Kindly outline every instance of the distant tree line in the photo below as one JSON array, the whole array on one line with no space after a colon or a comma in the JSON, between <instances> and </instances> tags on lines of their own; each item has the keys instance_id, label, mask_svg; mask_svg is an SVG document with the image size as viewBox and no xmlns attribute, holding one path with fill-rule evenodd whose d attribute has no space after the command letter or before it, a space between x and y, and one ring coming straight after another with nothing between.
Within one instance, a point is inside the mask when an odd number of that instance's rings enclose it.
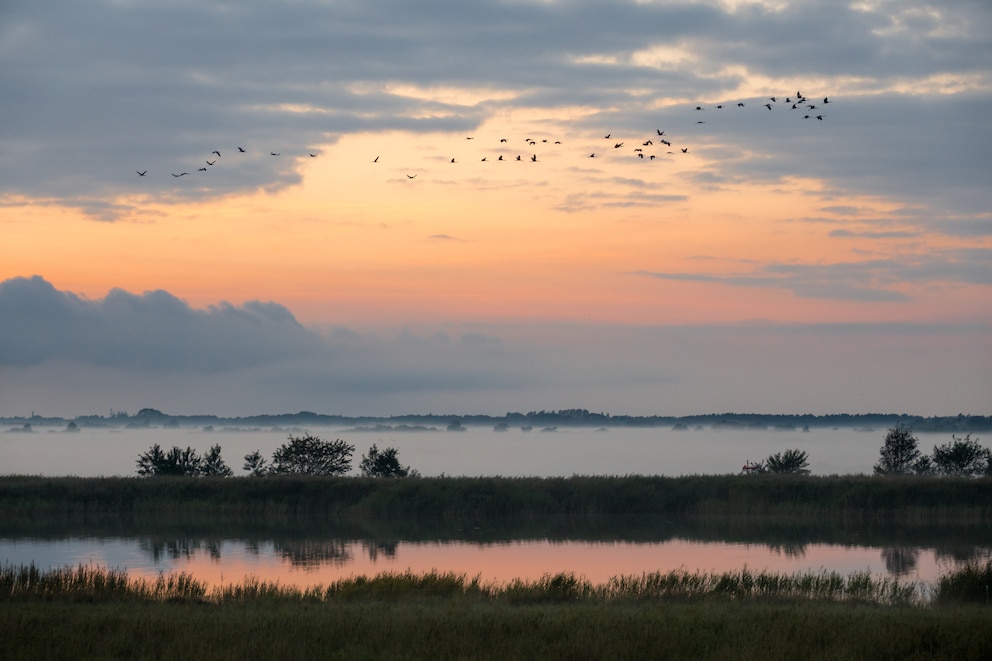
<instances>
[{"instance_id":1,"label":"distant tree line","mask_svg":"<svg viewBox=\"0 0 992 661\"><path fill-rule=\"evenodd\" d=\"M257 449L245 456L243 468L250 476L260 477L268 475L342 475L349 472L355 447L340 439L325 441L311 433L300 436L289 436L288 441L274 451L271 460L267 461ZM157 443L139 456L136 469L140 476L153 476L228 477L234 472L223 462L220 445L214 445L203 457L190 447L183 449L175 446L166 452ZM380 451L374 443L359 464L361 475L368 477L419 477L418 472L400 464L397 449L388 447Z\"/></svg>"}]
</instances>

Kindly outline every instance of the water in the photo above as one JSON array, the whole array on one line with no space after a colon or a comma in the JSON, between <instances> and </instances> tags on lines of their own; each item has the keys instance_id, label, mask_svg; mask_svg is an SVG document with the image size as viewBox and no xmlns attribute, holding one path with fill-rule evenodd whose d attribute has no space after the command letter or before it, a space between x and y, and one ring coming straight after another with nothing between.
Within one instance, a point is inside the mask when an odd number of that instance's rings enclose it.
<instances>
[{"instance_id":1,"label":"water","mask_svg":"<svg viewBox=\"0 0 992 661\"><path fill-rule=\"evenodd\" d=\"M551 476L644 474L676 476L680 475L737 473L745 461L757 461L792 447L808 452L812 474L871 474L887 430L860 431L848 428L783 431L712 428L678 431L666 428L561 428L553 432L512 430L501 432L476 427L463 432L356 431L337 428L306 429L326 440L340 438L355 446L354 467L371 445L398 448L400 461L427 476ZM240 475L244 455L258 449L266 458L292 434L300 435L305 430L229 430L205 431L198 429L85 429L76 433L40 428L33 433L0 433L0 474L69 475L88 476L134 475L136 458L156 442L164 448L190 446L202 453L217 443L227 464ZM949 442L951 434L917 434L922 452L928 452L934 445Z\"/></svg>"},{"instance_id":2,"label":"water","mask_svg":"<svg viewBox=\"0 0 992 661\"><path fill-rule=\"evenodd\" d=\"M613 576L682 569L692 572L769 571L780 573L835 571L845 576L861 570L911 581L932 581L966 559L992 558L992 547L971 547L959 555L933 548L905 546L881 547L816 543L784 546L733 542L707 542L679 539L658 542L526 540L490 543L401 541L383 545L366 540L318 539L268 540L226 539L180 539L69 537L60 539L0 538L0 563L32 564L44 569L82 564L127 570L132 577L154 578L161 573L184 571L211 585L237 583L249 576L286 585L307 587L357 575L371 576L384 571L424 573L433 570L481 577L483 581L506 582L516 578L535 581L543 575L570 571L595 583L603 583Z\"/></svg>"}]
</instances>

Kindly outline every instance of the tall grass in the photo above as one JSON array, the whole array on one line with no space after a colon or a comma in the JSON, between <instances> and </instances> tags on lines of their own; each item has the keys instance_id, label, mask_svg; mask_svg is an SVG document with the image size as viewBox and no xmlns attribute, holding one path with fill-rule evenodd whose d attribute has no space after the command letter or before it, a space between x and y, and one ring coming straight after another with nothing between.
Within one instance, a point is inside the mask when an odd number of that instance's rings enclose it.
<instances>
[{"instance_id":1,"label":"tall grass","mask_svg":"<svg viewBox=\"0 0 992 661\"><path fill-rule=\"evenodd\" d=\"M627 514L655 514L673 517L718 518L769 517L797 521L816 519L879 525L971 525L992 523L992 478L972 479L847 476L723 476L654 477L650 476L543 478L445 478L387 479L341 477L274 476L263 478L50 478L23 476L0 476L0 516L21 517L113 514L120 516L191 520L221 517L228 520L261 520L294 517L326 518L335 516L411 518L531 518L555 515L587 517Z\"/></svg>"},{"instance_id":2,"label":"tall grass","mask_svg":"<svg viewBox=\"0 0 992 661\"><path fill-rule=\"evenodd\" d=\"M881 605L921 605L928 591L923 584L876 577L863 571L845 577L835 572L780 574L765 571L757 573L747 570L719 573L691 573L684 570L613 577L605 584L594 584L571 573L548 574L534 581L516 580L505 583L484 583L476 576L435 571L419 574L408 572L386 572L370 577L360 576L341 579L326 586L294 587L249 577L236 584L210 587L184 573L161 575L154 580L130 579L124 571L88 566L41 571L32 565L0 568L0 600L40 600L160 602L164 601L230 604L264 601L325 603L362 600L449 599L518 605L572 602L606 603L687 600L738 600L849 601ZM941 598L944 602L957 600L955 592L944 590ZM947 580L966 582L968 577Z\"/></svg>"}]
</instances>

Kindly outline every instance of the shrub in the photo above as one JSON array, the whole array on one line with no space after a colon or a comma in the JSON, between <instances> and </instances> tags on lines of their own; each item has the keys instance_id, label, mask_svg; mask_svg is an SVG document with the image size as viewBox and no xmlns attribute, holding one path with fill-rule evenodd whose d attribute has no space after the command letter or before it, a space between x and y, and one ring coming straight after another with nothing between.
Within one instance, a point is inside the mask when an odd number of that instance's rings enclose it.
<instances>
[{"instance_id":1,"label":"shrub","mask_svg":"<svg viewBox=\"0 0 992 661\"><path fill-rule=\"evenodd\" d=\"M397 448L386 448L380 452L374 443L360 463L361 474L368 477L406 477L411 475L410 467L399 464ZM417 472L413 471L412 475L417 477Z\"/></svg>"},{"instance_id":2,"label":"shrub","mask_svg":"<svg viewBox=\"0 0 992 661\"><path fill-rule=\"evenodd\" d=\"M953 441L933 448L933 464L937 473L944 476L961 477L976 477L987 473L990 460L990 451L982 446L977 439L972 440L969 433L963 439L952 435Z\"/></svg>"},{"instance_id":3,"label":"shrub","mask_svg":"<svg viewBox=\"0 0 992 661\"><path fill-rule=\"evenodd\" d=\"M276 449L273 454L272 462L269 473L281 474L337 475L346 473L350 470L352 453L355 447L340 439L325 441L314 435L307 434L300 437L289 436L288 442Z\"/></svg>"},{"instance_id":4,"label":"shrub","mask_svg":"<svg viewBox=\"0 0 992 661\"><path fill-rule=\"evenodd\" d=\"M810 473L807 452L796 449L790 449L781 453L777 453L768 457L765 461L765 469L769 472L779 474L801 474L805 475Z\"/></svg>"},{"instance_id":5,"label":"shrub","mask_svg":"<svg viewBox=\"0 0 992 661\"><path fill-rule=\"evenodd\" d=\"M888 430L884 443L880 451L880 460L874 467L875 474L882 475L926 474L930 472L930 461L928 457L922 456L918 448L918 440L909 428L901 425L896 425Z\"/></svg>"}]
</instances>

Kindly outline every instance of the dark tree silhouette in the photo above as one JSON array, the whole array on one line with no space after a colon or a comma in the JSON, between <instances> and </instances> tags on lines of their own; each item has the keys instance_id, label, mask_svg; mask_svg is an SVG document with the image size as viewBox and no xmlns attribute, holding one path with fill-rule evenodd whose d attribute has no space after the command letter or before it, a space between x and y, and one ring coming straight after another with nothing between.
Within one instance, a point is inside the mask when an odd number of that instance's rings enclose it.
<instances>
[{"instance_id":1,"label":"dark tree silhouette","mask_svg":"<svg viewBox=\"0 0 992 661\"><path fill-rule=\"evenodd\" d=\"M232 469L228 467L221 456L221 448L218 443L209 449L207 453L203 456L200 468L200 476L228 477L234 474Z\"/></svg>"},{"instance_id":2,"label":"dark tree silhouette","mask_svg":"<svg viewBox=\"0 0 992 661\"><path fill-rule=\"evenodd\" d=\"M325 441L309 433L300 437L289 436L288 442L276 449L273 454L272 462L269 473L281 474L337 475L346 473L350 470L351 458L355 448L339 438L334 441Z\"/></svg>"},{"instance_id":3,"label":"dark tree silhouette","mask_svg":"<svg viewBox=\"0 0 992 661\"><path fill-rule=\"evenodd\" d=\"M804 475L810 473L807 452L796 449L790 449L781 453L777 453L768 457L765 461L765 469L769 472L779 474L800 474Z\"/></svg>"},{"instance_id":4,"label":"dark tree silhouette","mask_svg":"<svg viewBox=\"0 0 992 661\"><path fill-rule=\"evenodd\" d=\"M880 451L880 460L874 467L875 474L884 475L927 474L930 470L930 462L928 457L922 456L918 448L918 440L909 428L901 425L896 425L888 430L884 443Z\"/></svg>"},{"instance_id":5,"label":"dark tree silhouette","mask_svg":"<svg viewBox=\"0 0 992 661\"><path fill-rule=\"evenodd\" d=\"M137 463L137 471L140 476L197 476L202 474L202 459L192 448L188 447L184 450L176 446L172 447L168 452L164 452L159 444L155 444L139 456Z\"/></svg>"},{"instance_id":6,"label":"dark tree silhouette","mask_svg":"<svg viewBox=\"0 0 992 661\"><path fill-rule=\"evenodd\" d=\"M990 451L979 443L977 439L972 440L969 434L962 438L952 435L953 441L933 448L933 462L936 472L940 475L954 477L977 477L985 474L990 462Z\"/></svg>"},{"instance_id":7,"label":"dark tree silhouette","mask_svg":"<svg viewBox=\"0 0 992 661\"><path fill-rule=\"evenodd\" d=\"M380 452L374 443L362 459L360 466L361 474L367 477L406 477L412 474L409 467L402 466L397 459L398 451L394 448L386 448ZM416 471L412 471L415 476Z\"/></svg>"}]
</instances>

